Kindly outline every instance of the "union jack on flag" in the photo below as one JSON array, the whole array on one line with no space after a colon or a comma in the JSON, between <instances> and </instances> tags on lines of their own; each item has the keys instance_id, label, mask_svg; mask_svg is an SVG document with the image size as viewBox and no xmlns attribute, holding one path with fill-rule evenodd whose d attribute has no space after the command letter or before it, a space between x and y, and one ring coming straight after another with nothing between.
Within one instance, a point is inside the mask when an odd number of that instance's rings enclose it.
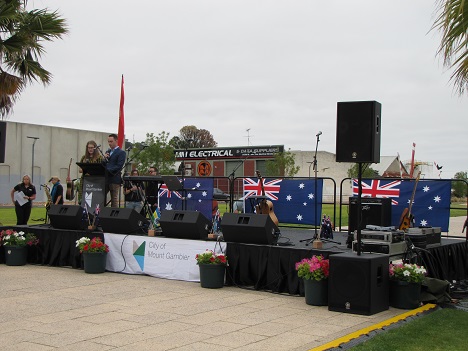
<instances>
[{"instance_id":1,"label":"union jack on flag","mask_svg":"<svg viewBox=\"0 0 468 351\"><path fill-rule=\"evenodd\" d=\"M179 192L175 191L170 191L167 186L166 184L162 184L160 188L159 193L158 192L159 197L163 197L165 194L167 198L171 198L171 194L174 193L178 198L182 198L182 196Z\"/></svg>"},{"instance_id":2,"label":"union jack on flag","mask_svg":"<svg viewBox=\"0 0 468 351\"><path fill-rule=\"evenodd\" d=\"M280 187L279 183L281 183L283 179L276 179L268 181L264 179L260 179L244 178L244 195L241 200L243 200L251 196L258 196L262 195L262 185L261 181L263 181L263 185L264 191L266 196L272 200L278 200L278 197L274 194L278 194L280 191Z\"/></svg>"},{"instance_id":3,"label":"union jack on flag","mask_svg":"<svg viewBox=\"0 0 468 351\"><path fill-rule=\"evenodd\" d=\"M401 185L401 180L392 182L377 180L371 180L370 183L363 181L361 181L362 187L362 197L387 198L391 198L392 204L394 205L398 205L398 201L397 201L392 198L400 198L400 190L397 186ZM353 195L357 196L359 191L358 186L358 179L353 179Z\"/></svg>"}]
</instances>

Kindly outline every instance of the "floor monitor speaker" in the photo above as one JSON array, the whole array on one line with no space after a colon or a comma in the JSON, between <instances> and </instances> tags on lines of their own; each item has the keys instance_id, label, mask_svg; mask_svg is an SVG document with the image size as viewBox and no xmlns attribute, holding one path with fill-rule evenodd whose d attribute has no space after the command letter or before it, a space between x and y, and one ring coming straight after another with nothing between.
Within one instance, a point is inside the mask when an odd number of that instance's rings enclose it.
<instances>
[{"instance_id":1,"label":"floor monitor speaker","mask_svg":"<svg viewBox=\"0 0 468 351\"><path fill-rule=\"evenodd\" d=\"M207 237L211 228L211 221L206 218L201 212L194 211L165 210L161 215L159 223L161 224L162 233L165 237L185 239L203 240L207 239Z\"/></svg>"},{"instance_id":2,"label":"floor monitor speaker","mask_svg":"<svg viewBox=\"0 0 468 351\"><path fill-rule=\"evenodd\" d=\"M226 212L223 216L221 223L221 228L225 242L232 242L254 244L272 245L276 244L277 238L277 234L278 229L268 214L258 214L234 213Z\"/></svg>"},{"instance_id":3,"label":"floor monitor speaker","mask_svg":"<svg viewBox=\"0 0 468 351\"><path fill-rule=\"evenodd\" d=\"M337 107L336 157L336 162L374 163L380 163L381 121L381 104L375 101L358 101L356 102L338 102Z\"/></svg>"},{"instance_id":4,"label":"floor monitor speaker","mask_svg":"<svg viewBox=\"0 0 468 351\"><path fill-rule=\"evenodd\" d=\"M373 225L386 227L391 225L392 210L391 199L389 198L369 198L367 197L361 198L361 214L360 223L359 227L357 222L358 210L358 197L349 197L348 233L351 233L358 229L365 229L367 225Z\"/></svg>"},{"instance_id":5,"label":"floor monitor speaker","mask_svg":"<svg viewBox=\"0 0 468 351\"><path fill-rule=\"evenodd\" d=\"M85 212L84 208L78 205L65 205L51 205L48 214L49 219L51 224L53 228L61 229L82 230L87 227L87 222L83 212Z\"/></svg>"},{"instance_id":6,"label":"floor monitor speaker","mask_svg":"<svg viewBox=\"0 0 468 351\"><path fill-rule=\"evenodd\" d=\"M124 208L104 207L100 209L99 218L99 224L104 232L124 234L145 234L148 228L149 222L146 218L132 208Z\"/></svg>"},{"instance_id":7,"label":"floor monitor speaker","mask_svg":"<svg viewBox=\"0 0 468 351\"><path fill-rule=\"evenodd\" d=\"M389 309L389 275L388 271L389 259L388 255L376 254L362 254L359 256L351 253L329 255L329 298L328 302L329 310L333 311L365 315L371 315Z\"/></svg>"}]
</instances>

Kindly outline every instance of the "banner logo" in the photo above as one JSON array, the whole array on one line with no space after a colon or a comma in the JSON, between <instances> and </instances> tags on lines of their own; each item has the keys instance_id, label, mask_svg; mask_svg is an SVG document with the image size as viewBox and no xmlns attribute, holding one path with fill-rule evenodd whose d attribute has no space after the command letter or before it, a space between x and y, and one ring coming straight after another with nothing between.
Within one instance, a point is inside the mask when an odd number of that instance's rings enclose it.
<instances>
[{"instance_id":1,"label":"banner logo","mask_svg":"<svg viewBox=\"0 0 468 351\"><path fill-rule=\"evenodd\" d=\"M144 270L144 260L146 241L143 241L143 243L139 245L134 241L133 242L133 255L135 259L143 272Z\"/></svg>"}]
</instances>

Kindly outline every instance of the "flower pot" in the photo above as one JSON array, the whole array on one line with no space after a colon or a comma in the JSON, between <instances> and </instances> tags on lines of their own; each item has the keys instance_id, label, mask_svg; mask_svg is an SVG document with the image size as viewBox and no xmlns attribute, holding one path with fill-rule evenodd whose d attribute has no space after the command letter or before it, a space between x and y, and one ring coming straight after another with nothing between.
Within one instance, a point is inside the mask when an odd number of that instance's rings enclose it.
<instances>
[{"instance_id":1,"label":"flower pot","mask_svg":"<svg viewBox=\"0 0 468 351\"><path fill-rule=\"evenodd\" d=\"M394 280L390 280L390 291L389 300L390 306L397 308L404 309L414 309L419 307L420 303L421 283L412 283L404 281Z\"/></svg>"},{"instance_id":2,"label":"flower pot","mask_svg":"<svg viewBox=\"0 0 468 351\"><path fill-rule=\"evenodd\" d=\"M95 274L96 273L101 273L105 272L106 265L107 253L105 252L97 252L93 253L87 252L83 252L84 266L84 271L87 273Z\"/></svg>"},{"instance_id":3,"label":"flower pot","mask_svg":"<svg viewBox=\"0 0 468 351\"><path fill-rule=\"evenodd\" d=\"M328 279L323 279L319 281L313 280L303 279L304 285L305 294L305 298L306 304L310 305L319 306L324 306L328 305Z\"/></svg>"},{"instance_id":4,"label":"flower pot","mask_svg":"<svg viewBox=\"0 0 468 351\"><path fill-rule=\"evenodd\" d=\"M11 266L21 266L26 264L27 262L28 248L27 246L4 246L5 250L5 261L6 265Z\"/></svg>"},{"instance_id":5,"label":"flower pot","mask_svg":"<svg viewBox=\"0 0 468 351\"><path fill-rule=\"evenodd\" d=\"M201 287L206 288L221 288L224 286L225 276L225 270L226 266L222 264L199 264L200 276L200 281Z\"/></svg>"}]
</instances>

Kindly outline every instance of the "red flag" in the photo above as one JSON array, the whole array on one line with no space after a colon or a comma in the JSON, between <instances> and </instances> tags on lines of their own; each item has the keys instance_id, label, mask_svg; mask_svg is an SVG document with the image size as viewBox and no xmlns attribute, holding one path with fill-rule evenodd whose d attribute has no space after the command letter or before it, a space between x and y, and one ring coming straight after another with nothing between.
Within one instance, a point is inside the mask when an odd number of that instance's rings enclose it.
<instances>
[{"instance_id":1,"label":"red flag","mask_svg":"<svg viewBox=\"0 0 468 351\"><path fill-rule=\"evenodd\" d=\"M415 165L415 161L414 159L415 153L415 149L416 145L413 141L412 155L411 164L410 173L410 177L413 178Z\"/></svg>"},{"instance_id":2,"label":"red flag","mask_svg":"<svg viewBox=\"0 0 468 351\"><path fill-rule=\"evenodd\" d=\"M118 135L118 144L119 148L123 148L124 138L124 78L122 74L121 89L120 103L119 114Z\"/></svg>"}]
</instances>

